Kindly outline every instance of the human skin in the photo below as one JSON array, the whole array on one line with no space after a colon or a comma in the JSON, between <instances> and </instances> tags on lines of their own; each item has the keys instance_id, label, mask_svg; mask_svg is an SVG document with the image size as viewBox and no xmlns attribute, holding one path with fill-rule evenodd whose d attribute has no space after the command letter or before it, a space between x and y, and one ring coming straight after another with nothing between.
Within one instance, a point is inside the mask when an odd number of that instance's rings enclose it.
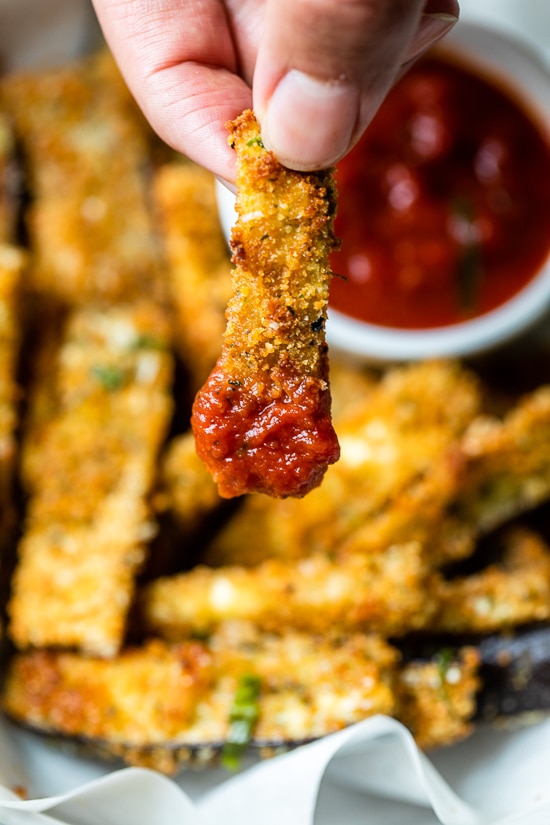
<instances>
[{"instance_id":1,"label":"human skin","mask_svg":"<svg viewBox=\"0 0 550 825\"><path fill-rule=\"evenodd\" d=\"M326 168L339 160L361 136L393 82L418 56L450 30L459 17L457 0L220 0L93 0L98 20L131 91L154 129L168 144L230 183L235 179L235 157L227 142L225 123L252 106L260 124L264 143L289 169L310 170Z\"/></svg>"}]
</instances>

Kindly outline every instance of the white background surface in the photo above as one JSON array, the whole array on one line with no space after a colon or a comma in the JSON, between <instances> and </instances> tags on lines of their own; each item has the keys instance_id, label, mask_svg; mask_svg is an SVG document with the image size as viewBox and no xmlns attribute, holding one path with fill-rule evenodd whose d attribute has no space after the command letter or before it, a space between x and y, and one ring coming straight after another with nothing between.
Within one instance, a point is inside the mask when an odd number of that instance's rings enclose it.
<instances>
[{"instance_id":1,"label":"white background surface","mask_svg":"<svg viewBox=\"0 0 550 825\"><path fill-rule=\"evenodd\" d=\"M525 40L542 52L550 59L550 0L459 0L461 8L461 17L465 20L473 20L493 26Z\"/></svg>"}]
</instances>

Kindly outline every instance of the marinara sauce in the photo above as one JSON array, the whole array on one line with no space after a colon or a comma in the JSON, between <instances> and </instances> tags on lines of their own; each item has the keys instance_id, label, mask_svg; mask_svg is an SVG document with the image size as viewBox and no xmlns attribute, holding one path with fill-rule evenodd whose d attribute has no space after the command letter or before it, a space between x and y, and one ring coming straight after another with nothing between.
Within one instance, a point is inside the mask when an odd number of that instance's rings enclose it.
<instances>
[{"instance_id":1,"label":"marinara sauce","mask_svg":"<svg viewBox=\"0 0 550 825\"><path fill-rule=\"evenodd\" d=\"M550 245L550 151L547 139L526 110L505 90L445 58L432 56L416 64L390 93L362 140L338 166L339 210L335 228L343 244L331 259L336 277L332 279L330 306L348 315L383 326L416 329L450 325L495 309L525 286L548 257Z\"/></svg>"}]
</instances>

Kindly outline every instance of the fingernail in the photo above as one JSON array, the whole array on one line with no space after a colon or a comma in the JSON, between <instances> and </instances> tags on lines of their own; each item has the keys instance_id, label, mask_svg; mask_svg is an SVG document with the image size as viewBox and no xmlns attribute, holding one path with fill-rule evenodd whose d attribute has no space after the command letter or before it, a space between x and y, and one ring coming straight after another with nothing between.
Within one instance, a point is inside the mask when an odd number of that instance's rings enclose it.
<instances>
[{"instance_id":1,"label":"fingernail","mask_svg":"<svg viewBox=\"0 0 550 825\"><path fill-rule=\"evenodd\" d=\"M359 91L345 81L324 81L305 74L297 70L291 70L282 78L271 97L261 118L262 138L266 147L273 151L280 162L291 168L302 170L318 169L330 166L345 154L351 141L359 111Z\"/></svg>"},{"instance_id":2,"label":"fingernail","mask_svg":"<svg viewBox=\"0 0 550 825\"><path fill-rule=\"evenodd\" d=\"M458 17L448 13L424 13L422 17L417 32L407 52L405 60L410 61L418 57L441 38L451 30L458 21Z\"/></svg>"}]
</instances>

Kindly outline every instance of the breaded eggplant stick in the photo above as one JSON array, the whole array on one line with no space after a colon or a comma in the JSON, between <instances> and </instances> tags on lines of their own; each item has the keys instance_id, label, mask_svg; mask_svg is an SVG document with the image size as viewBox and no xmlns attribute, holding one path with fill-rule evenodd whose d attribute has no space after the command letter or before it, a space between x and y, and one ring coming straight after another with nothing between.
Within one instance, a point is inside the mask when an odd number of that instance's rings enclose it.
<instances>
[{"instance_id":1,"label":"breaded eggplant stick","mask_svg":"<svg viewBox=\"0 0 550 825\"><path fill-rule=\"evenodd\" d=\"M296 561L269 560L255 568L230 567L214 568L199 565L188 572L155 580L142 592L141 603L146 630L170 639L179 639L190 633L209 633L225 620L238 619L254 622L258 627L272 631L285 627L323 634L335 631L368 630L392 637L427 626L436 606L430 596L431 571L424 561L421 547L417 542L390 547L382 553L334 558L318 554Z\"/></svg>"},{"instance_id":2,"label":"breaded eggplant stick","mask_svg":"<svg viewBox=\"0 0 550 825\"><path fill-rule=\"evenodd\" d=\"M465 480L455 509L463 519L475 523L480 533L485 533L522 512L532 509L550 497L550 385L544 385L519 399L502 420L485 417L475 420L465 434L461 447L468 463Z\"/></svg>"},{"instance_id":3,"label":"breaded eggplant stick","mask_svg":"<svg viewBox=\"0 0 550 825\"><path fill-rule=\"evenodd\" d=\"M459 450L464 467L463 478L452 507L452 511L434 531L430 554L434 563L440 564L454 559L453 542L457 531L470 532L471 542L550 499L550 386L544 385L518 400L502 418L486 415L477 416L466 431L459 445Z\"/></svg>"},{"instance_id":4,"label":"breaded eggplant stick","mask_svg":"<svg viewBox=\"0 0 550 825\"><path fill-rule=\"evenodd\" d=\"M71 646L102 656L114 656L123 641L127 614L134 590L134 577L143 564L148 544L156 528L148 499L155 480L159 452L171 419L172 358L169 349L168 325L163 313L149 303L126 307L114 307L109 310L82 309L71 316L54 373L42 377L54 386L57 407L50 401L42 414L37 416L24 438L22 480L29 497L24 533L18 548L18 561L8 611L10 616L9 633L16 646Z\"/></svg>"},{"instance_id":5,"label":"breaded eggplant stick","mask_svg":"<svg viewBox=\"0 0 550 825\"><path fill-rule=\"evenodd\" d=\"M221 357L194 403L192 422L198 452L212 472L222 496L230 498L255 490L275 497L302 496L320 483L327 467L339 458L339 447L331 420L331 400L328 379L328 357L324 331L331 274L328 255L336 244L333 228L335 189L331 171L302 173L286 170L262 144L254 113L246 111L229 125L230 143L237 151L238 220L232 235L233 263L233 295L229 304Z\"/></svg>"},{"instance_id":6,"label":"breaded eggplant stick","mask_svg":"<svg viewBox=\"0 0 550 825\"><path fill-rule=\"evenodd\" d=\"M191 759L195 749L198 759L210 760L231 735L230 718L235 696L243 680L254 680L258 687L257 696L250 700L248 709L257 713L257 720L249 732L252 747L289 746L333 732L376 713L392 713L394 706L392 685L397 661L397 652L377 636L354 635L343 638L324 639L293 632L281 636L260 634L252 625L227 625L207 641L187 641L171 646L156 640L143 647L124 650L116 660L100 661L68 653L36 651L16 657L8 677L2 705L13 718L45 732L82 739L99 744L103 755L121 756L130 762L173 772Z\"/></svg>"},{"instance_id":7,"label":"breaded eggplant stick","mask_svg":"<svg viewBox=\"0 0 550 825\"><path fill-rule=\"evenodd\" d=\"M405 722L423 747L445 746L469 735L479 681L477 677L479 655L473 648L463 648L444 660L400 664L396 650L379 637L360 634L339 637L321 638L291 631L281 635L262 634L247 623L226 624L206 642L186 640L174 646L154 640L142 648L126 649L116 660L100 661L68 653L37 651L16 656L10 668L2 702L4 710L17 721L43 732L84 741L87 751L173 774L191 764L206 765L216 761L232 738L230 718L236 695L244 682L255 684L257 693L247 699L246 710L254 718L241 742L263 756L312 740L379 713L393 715Z\"/></svg>"},{"instance_id":8,"label":"breaded eggplant stick","mask_svg":"<svg viewBox=\"0 0 550 825\"><path fill-rule=\"evenodd\" d=\"M100 300L129 300L145 292L152 297L160 290L160 258L148 201L146 171L149 160L148 144L140 117L111 57L104 53L81 60L72 66L7 75L0 85L0 100L13 121L28 175L33 199L26 216L30 242L35 258L28 286L57 297L70 305Z\"/></svg>"},{"instance_id":9,"label":"breaded eggplant stick","mask_svg":"<svg viewBox=\"0 0 550 825\"><path fill-rule=\"evenodd\" d=\"M400 670L396 684L397 709L395 716L409 728L419 747L426 750L451 744L467 737L474 729L473 718L476 711L476 696L481 686L479 675L480 653L473 647L463 647L454 652L444 651L427 662L415 661L405 664Z\"/></svg>"},{"instance_id":10,"label":"breaded eggplant stick","mask_svg":"<svg viewBox=\"0 0 550 825\"><path fill-rule=\"evenodd\" d=\"M197 455L192 431L187 432L173 439L168 446L163 457L160 470L161 495L183 534L190 534L198 527L213 516L223 502L218 493L216 485L203 463Z\"/></svg>"},{"instance_id":11,"label":"breaded eggplant stick","mask_svg":"<svg viewBox=\"0 0 550 825\"><path fill-rule=\"evenodd\" d=\"M516 528L508 530L504 539L504 551L501 560L474 574L449 580L442 580L436 586L436 597L440 607L430 623L432 631L452 633L488 633L506 630L531 623L550 620L550 549L537 534L525 529Z\"/></svg>"}]
</instances>

